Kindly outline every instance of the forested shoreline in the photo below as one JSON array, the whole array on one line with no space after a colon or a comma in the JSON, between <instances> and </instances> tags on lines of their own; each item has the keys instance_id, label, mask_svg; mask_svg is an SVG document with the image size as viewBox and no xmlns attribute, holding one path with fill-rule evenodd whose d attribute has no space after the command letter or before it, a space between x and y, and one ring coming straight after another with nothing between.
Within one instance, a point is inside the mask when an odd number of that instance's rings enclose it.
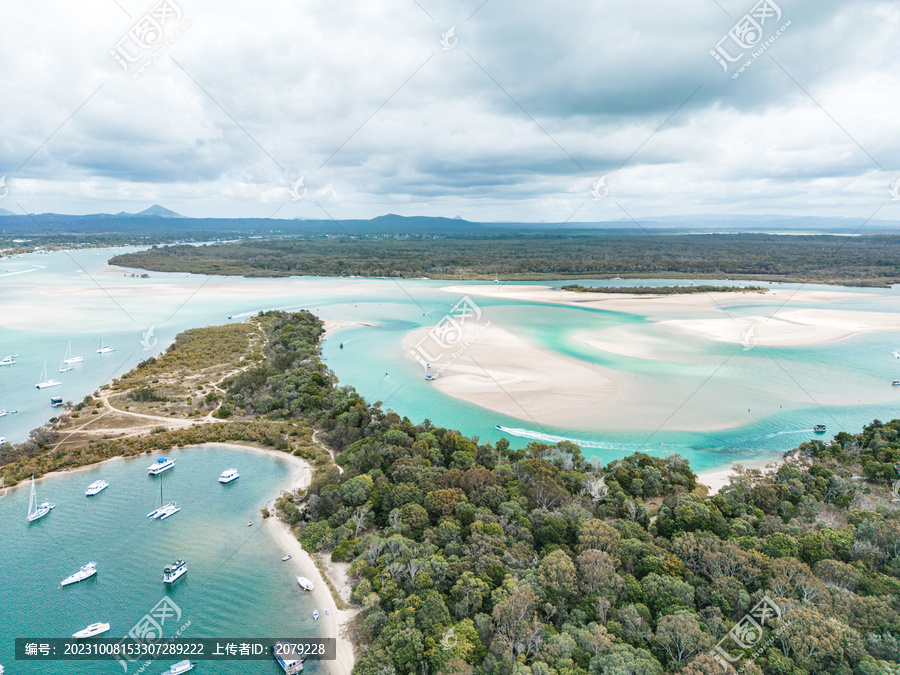
<instances>
[{"instance_id":1,"label":"forested shoreline","mask_svg":"<svg viewBox=\"0 0 900 675\"><path fill-rule=\"evenodd\" d=\"M860 434L838 433L833 440L804 442L777 470L740 472L718 495L708 496L685 459L637 453L606 465L588 460L577 445L532 443L514 450L506 439L490 444L424 420L416 424L343 386L320 359L321 322L310 313L267 312L255 319L265 335L245 369L225 379L217 413L223 422L165 434L202 435L259 435L266 445L300 454L315 452L296 442L313 428L336 455L337 467L324 451L314 456L315 470L309 489L281 495L276 514L296 527L303 546L348 563L354 602L364 609L351 629L361 648L354 672L361 675L442 673L515 675L694 675L724 672L710 651L718 644L744 673L772 675L897 675L900 671L900 497L893 492L900 460L900 420L871 423ZM740 650L729 635L767 597L779 610L764 626L761 639ZM153 450L155 440L98 440L93 449L120 454ZM156 396L167 393L155 379L158 363L143 367ZM42 449L18 461L39 462Z\"/></svg>"},{"instance_id":2,"label":"forested shoreline","mask_svg":"<svg viewBox=\"0 0 900 675\"><path fill-rule=\"evenodd\" d=\"M828 235L712 234L631 234L594 232L512 234L388 235L353 236L342 234L324 237L256 239L199 246L181 245L157 247L113 257L109 264L148 270L256 277L275 277L299 275L461 279L490 279L525 280L597 278L673 278L710 279L733 278L764 281L784 281L865 286L886 286L900 281L900 235L878 235L849 237Z\"/></svg>"}]
</instances>

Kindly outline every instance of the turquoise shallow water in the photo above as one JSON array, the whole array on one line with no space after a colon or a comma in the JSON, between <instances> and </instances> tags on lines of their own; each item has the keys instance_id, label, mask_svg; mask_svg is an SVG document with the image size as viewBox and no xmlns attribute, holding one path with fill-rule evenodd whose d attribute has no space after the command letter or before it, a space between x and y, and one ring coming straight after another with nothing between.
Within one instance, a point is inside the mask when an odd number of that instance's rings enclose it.
<instances>
[{"instance_id":1,"label":"turquoise shallow water","mask_svg":"<svg viewBox=\"0 0 900 675\"><path fill-rule=\"evenodd\" d=\"M152 273L148 279L131 278L131 271L107 267L106 260L122 249L29 255L0 261L0 355L19 353L17 365L0 369L0 408L18 409L20 413L0 419L0 435L15 443L54 414L48 405L51 394L75 401L167 346L180 330L245 318L265 309L308 309L323 317L378 324L338 332L323 342L323 357L344 384L351 384L367 397L416 421L423 419L492 441L504 436L519 446L531 439L571 438L605 461L639 450L662 454L677 452L689 458L695 470L718 468L736 461L762 461L812 436L812 425L826 423L830 432L840 428L855 431L874 418L886 419L900 415L900 391L889 383L900 375L900 363L891 353L900 350L900 333L871 333L820 346L801 348L768 348L761 345L746 354L739 351L722 369L715 370L735 350L733 345L686 339L673 347L673 359L664 361L633 358L592 349L579 336L589 330L649 323L649 317L600 310L479 297L475 299L492 322L538 346L633 377L649 378L670 394L672 416L647 414L644 429L598 428L591 420L563 427L508 417L443 394L423 379L421 367L407 356L401 342L409 330L433 326L461 295L442 290L449 282L430 280L345 279L307 277L276 280ZM900 308L898 289L851 289L840 287L814 287L844 293L848 299L823 303L821 307L896 313ZM701 433L678 431L681 416L716 416L723 400L748 413L732 430ZM67 374L54 373L69 342L86 361ZM63 387L35 390L44 359ZM95 354L101 335L117 352L103 356ZM752 305L728 309L734 317L759 310ZM585 285L625 285L634 281L581 281ZM666 285L671 281L646 280L643 285ZM861 290L876 297L852 297Z\"/></svg>"},{"instance_id":2,"label":"turquoise shallow water","mask_svg":"<svg viewBox=\"0 0 900 675\"><path fill-rule=\"evenodd\" d=\"M58 505L49 515L33 523L26 523L29 484L10 490L0 501L0 660L9 675L44 674L124 673L115 662L94 661L29 663L13 661L13 637L66 637L96 621L111 623L110 637L121 637L167 594L183 612L178 623L167 622L163 629L167 637L190 620L181 637L322 637L323 625L313 622L311 600L298 589L294 562L281 563L284 553L261 527L259 509L272 501L289 476L288 464L274 453L263 455L219 446L176 450L166 454L178 460L175 468L163 474L165 499L176 501L183 509L163 522L146 519L158 500L159 477L149 477L145 469L159 454L112 461L98 466L36 481L38 498ZM196 673L257 674L278 672L273 661L245 662L202 662ZM187 560L189 572L168 589L162 582L162 567L178 558ZM98 562L97 576L58 590L58 582L89 561ZM84 497L85 487L100 477L111 485L95 497ZM217 482L220 472L236 467L242 477L226 486ZM161 673L171 662L158 661L143 673ZM306 672L325 672L321 664L310 664ZM141 662L127 672L136 672Z\"/></svg>"}]
</instances>

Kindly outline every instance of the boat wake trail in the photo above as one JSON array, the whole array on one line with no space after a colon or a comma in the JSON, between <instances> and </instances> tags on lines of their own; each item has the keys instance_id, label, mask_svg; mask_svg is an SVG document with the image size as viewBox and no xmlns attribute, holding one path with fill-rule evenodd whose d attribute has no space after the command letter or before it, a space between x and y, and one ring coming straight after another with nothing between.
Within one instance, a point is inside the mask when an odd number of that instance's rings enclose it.
<instances>
[{"instance_id":1,"label":"boat wake trail","mask_svg":"<svg viewBox=\"0 0 900 675\"><path fill-rule=\"evenodd\" d=\"M568 441L576 444L583 448L588 448L610 450L614 450L635 451L639 449L645 452L652 451L653 448L646 448L639 444L633 444L611 443L600 441L593 441L561 436L519 428L510 428L497 425L496 428L501 431L512 436L554 444L564 441Z\"/></svg>"}]
</instances>

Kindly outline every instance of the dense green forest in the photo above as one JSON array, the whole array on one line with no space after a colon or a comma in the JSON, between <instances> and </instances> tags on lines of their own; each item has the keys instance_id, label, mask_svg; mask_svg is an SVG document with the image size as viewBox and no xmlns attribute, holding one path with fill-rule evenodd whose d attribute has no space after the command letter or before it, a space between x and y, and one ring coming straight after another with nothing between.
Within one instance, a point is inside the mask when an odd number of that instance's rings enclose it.
<instances>
[{"instance_id":1,"label":"dense green forest","mask_svg":"<svg viewBox=\"0 0 900 675\"><path fill-rule=\"evenodd\" d=\"M187 245L159 247L114 257L109 263L148 270L271 277L301 275L468 279L476 278L541 279L612 277L637 278L734 278L860 285L886 285L900 280L900 236L888 235L849 237L821 235L782 236L762 234L626 234L597 232L574 232L510 234L486 233L478 237L470 232L453 235L352 236L344 235L299 239L258 239L196 247Z\"/></svg>"},{"instance_id":2,"label":"dense green forest","mask_svg":"<svg viewBox=\"0 0 900 675\"><path fill-rule=\"evenodd\" d=\"M623 294L644 295L672 295L702 293L725 292L739 293L752 292L765 293L768 289L756 286L749 286L745 287L737 286L694 285L684 286L644 286L590 287L575 284L562 286L560 290L583 293Z\"/></svg>"},{"instance_id":3,"label":"dense green forest","mask_svg":"<svg viewBox=\"0 0 900 675\"><path fill-rule=\"evenodd\" d=\"M479 673L549 675L700 673L724 672L709 651L717 644L747 672L771 675L895 675L900 672L900 523L891 488L900 459L900 421L874 422L858 435L839 433L830 443L810 441L772 475L746 471L718 495L708 498L686 461L676 456L663 459L639 453L605 466L587 460L576 445L535 443L514 451L505 439L488 445L425 421L417 424L363 400L351 387L341 387L318 358L319 322L309 314L268 314L269 350L266 364L236 376L227 387L235 416L261 414L274 421L300 417L323 430L344 472L321 462L308 489L279 499L280 516L299 526L302 545L351 563L355 601L364 608L356 636L366 643L354 672L361 674ZM727 633L767 596L779 608L764 629L765 647L752 659L753 647L739 651Z\"/></svg>"}]
</instances>

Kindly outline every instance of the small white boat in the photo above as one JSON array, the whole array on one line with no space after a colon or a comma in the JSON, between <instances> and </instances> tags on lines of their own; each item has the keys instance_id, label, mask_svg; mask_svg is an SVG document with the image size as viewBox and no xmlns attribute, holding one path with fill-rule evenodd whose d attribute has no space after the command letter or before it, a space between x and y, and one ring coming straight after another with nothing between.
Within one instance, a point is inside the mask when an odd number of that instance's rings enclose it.
<instances>
[{"instance_id":1,"label":"small white boat","mask_svg":"<svg viewBox=\"0 0 900 675\"><path fill-rule=\"evenodd\" d=\"M282 558L282 562L290 560L292 557L292 555L290 553Z\"/></svg>"},{"instance_id":2,"label":"small white boat","mask_svg":"<svg viewBox=\"0 0 900 675\"><path fill-rule=\"evenodd\" d=\"M115 351L115 348L108 346L104 346L102 337L101 335L100 345L96 353L101 355L110 353Z\"/></svg>"},{"instance_id":3,"label":"small white boat","mask_svg":"<svg viewBox=\"0 0 900 675\"><path fill-rule=\"evenodd\" d=\"M53 379L47 379L47 367L45 359L43 369L41 375L41 381L36 384L36 388L41 389L58 386L62 384L60 381Z\"/></svg>"},{"instance_id":4,"label":"small white boat","mask_svg":"<svg viewBox=\"0 0 900 675\"><path fill-rule=\"evenodd\" d=\"M63 373L68 372L74 370L74 368L72 367L62 367L61 365L59 372L59 373Z\"/></svg>"},{"instance_id":5,"label":"small white boat","mask_svg":"<svg viewBox=\"0 0 900 675\"><path fill-rule=\"evenodd\" d=\"M318 610L313 610L313 611L312 615L315 621L318 621L319 615L319 614Z\"/></svg>"},{"instance_id":6,"label":"small white boat","mask_svg":"<svg viewBox=\"0 0 900 675\"><path fill-rule=\"evenodd\" d=\"M303 590L308 591L314 591L314 586L312 581L304 577L297 577L297 581L299 585Z\"/></svg>"},{"instance_id":7,"label":"small white boat","mask_svg":"<svg viewBox=\"0 0 900 675\"><path fill-rule=\"evenodd\" d=\"M63 405L63 398L61 397L51 397L50 401L51 407L59 407Z\"/></svg>"},{"instance_id":8,"label":"small white boat","mask_svg":"<svg viewBox=\"0 0 900 675\"><path fill-rule=\"evenodd\" d=\"M197 664L188 660L184 660L172 665L168 670L164 671L161 675L180 675L181 673L185 673L193 669Z\"/></svg>"},{"instance_id":9,"label":"small white boat","mask_svg":"<svg viewBox=\"0 0 900 675\"><path fill-rule=\"evenodd\" d=\"M0 409L0 418L4 417L11 414L15 414L19 411L15 410L12 410Z\"/></svg>"},{"instance_id":10,"label":"small white boat","mask_svg":"<svg viewBox=\"0 0 900 675\"><path fill-rule=\"evenodd\" d=\"M892 383L893 386L900 386L900 380L894 380Z\"/></svg>"},{"instance_id":11,"label":"small white boat","mask_svg":"<svg viewBox=\"0 0 900 675\"><path fill-rule=\"evenodd\" d=\"M94 496L108 487L108 483L103 480L97 480L90 484L87 489L85 493L86 496Z\"/></svg>"},{"instance_id":12,"label":"small white boat","mask_svg":"<svg viewBox=\"0 0 900 675\"><path fill-rule=\"evenodd\" d=\"M64 364L71 365L83 362L83 356L73 356L71 350L71 341L69 341L68 346L63 362Z\"/></svg>"},{"instance_id":13,"label":"small white boat","mask_svg":"<svg viewBox=\"0 0 900 675\"><path fill-rule=\"evenodd\" d=\"M221 474L219 480L220 483L229 483L239 478L239 474L236 469L228 469Z\"/></svg>"},{"instance_id":14,"label":"small white boat","mask_svg":"<svg viewBox=\"0 0 900 675\"><path fill-rule=\"evenodd\" d=\"M60 586L65 586L77 583L93 576L96 574L96 562L89 562L81 567L78 571L67 577L62 581L60 582Z\"/></svg>"},{"instance_id":15,"label":"small white boat","mask_svg":"<svg viewBox=\"0 0 900 675\"><path fill-rule=\"evenodd\" d=\"M2 446L6 444L7 442L5 438L6 437L0 437L0 446Z\"/></svg>"},{"instance_id":16,"label":"small white boat","mask_svg":"<svg viewBox=\"0 0 900 675\"><path fill-rule=\"evenodd\" d=\"M16 363L14 355L9 355L0 360L0 366L4 366L13 365Z\"/></svg>"},{"instance_id":17,"label":"small white boat","mask_svg":"<svg viewBox=\"0 0 900 675\"><path fill-rule=\"evenodd\" d=\"M28 522L32 522L46 516L51 510L55 508L55 505L48 502L44 502L37 506L36 494L34 480L34 476L32 476L32 480L29 507L27 518Z\"/></svg>"},{"instance_id":18,"label":"small white boat","mask_svg":"<svg viewBox=\"0 0 900 675\"><path fill-rule=\"evenodd\" d=\"M90 625L86 628L73 634L72 638L88 638L108 632L111 628L109 623L98 622Z\"/></svg>"},{"instance_id":19,"label":"small white boat","mask_svg":"<svg viewBox=\"0 0 900 675\"><path fill-rule=\"evenodd\" d=\"M168 458L159 458L155 463L148 467L148 473L151 475L157 475L174 467L176 460Z\"/></svg>"},{"instance_id":20,"label":"small white boat","mask_svg":"<svg viewBox=\"0 0 900 675\"><path fill-rule=\"evenodd\" d=\"M179 560L164 567L163 581L166 583L172 583L182 576L187 572L187 566L185 560Z\"/></svg>"}]
</instances>

